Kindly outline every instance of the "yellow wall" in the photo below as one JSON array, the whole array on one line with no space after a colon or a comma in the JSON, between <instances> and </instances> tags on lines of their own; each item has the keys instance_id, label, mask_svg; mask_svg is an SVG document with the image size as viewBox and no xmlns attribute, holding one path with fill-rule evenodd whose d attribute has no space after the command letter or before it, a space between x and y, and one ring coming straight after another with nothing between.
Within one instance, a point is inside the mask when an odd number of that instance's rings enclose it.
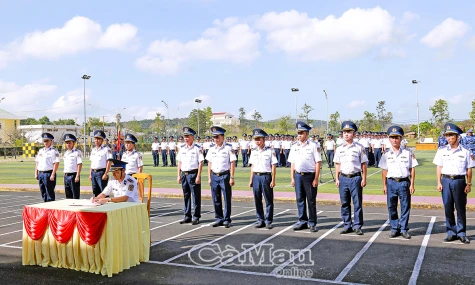
<instances>
[{"instance_id":1,"label":"yellow wall","mask_svg":"<svg viewBox=\"0 0 475 285\"><path fill-rule=\"evenodd\" d=\"M0 131L0 137L2 144L9 140L9 136L6 134L10 134L14 131L15 127L15 120L13 119L0 119L1 128ZM20 120L16 120L17 122L17 127L20 126Z\"/></svg>"}]
</instances>

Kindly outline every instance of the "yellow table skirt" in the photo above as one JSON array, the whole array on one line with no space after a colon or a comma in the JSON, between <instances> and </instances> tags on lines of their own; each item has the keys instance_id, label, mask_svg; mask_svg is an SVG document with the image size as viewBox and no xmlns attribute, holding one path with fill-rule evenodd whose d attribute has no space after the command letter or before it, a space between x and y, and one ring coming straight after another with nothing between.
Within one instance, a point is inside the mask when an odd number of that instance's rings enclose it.
<instances>
[{"instance_id":1,"label":"yellow table skirt","mask_svg":"<svg viewBox=\"0 0 475 285\"><path fill-rule=\"evenodd\" d=\"M82 241L76 227L72 237L66 244L57 242L48 227L43 237L37 240L32 240L28 235L23 226L22 253L22 265L40 265L44 267L50 266L60 268L65 268L111 276L138 264L149 260L150 246L150 232L149 221L146 204L125 202L126 203L111 203L97 207L73 208L67 206L72 200L62 200L60 201L31 205L43 208L60 209L65 210L95 212L107 212L107 220L101 238L96 244L91 246Z\"/></svg>"}]
</instances>

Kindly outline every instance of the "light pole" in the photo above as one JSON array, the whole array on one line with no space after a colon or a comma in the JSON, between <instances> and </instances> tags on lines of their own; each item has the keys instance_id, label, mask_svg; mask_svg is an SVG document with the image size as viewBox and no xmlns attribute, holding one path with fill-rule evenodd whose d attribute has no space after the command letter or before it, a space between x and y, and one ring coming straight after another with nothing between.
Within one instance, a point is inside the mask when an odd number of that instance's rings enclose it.
<instances>
[{"instance_id":1,"label":"light pole","mask_svg":"<svg viewBox=\"0 0 475 285\"><path fill-rule=\"evenodd\" d=\"M418 94L418 83L419 83L422 81L412 80L412 84L415 84L416 86L416 98L417 116L417 127L418 125L417 131L418 129L417 136L418 141L420 138L420 130L419 115L419 111Z\"/></svg>"},{"instance_id":2,"label":"light pole","mask_svg":"<svg viewBox=\"0 0 475 285\"><path fill-rule=\"evenodd\" d=\"M86 80L88 80L92 77L88 75L84 75L81 77L84 81L84 130L83 128L84 134L84 142L83 140L84 146L83 153L85 156L86 152L86 116L86 100L85 96L86 88Z\"/></svg>"},{"instance_id":3,"label":"light pole","mask_svg":"<svg viewBox=\"0 0 475 285\"><path fill-rule=\"evenodd\" d=\"M4 97L3 96L0 100L0 103L6 98Z\"/></svg>"},{"instance_id":4,"label":"light pole","mask_svg":"<svg viewBox=\"0 0 475 285\"><path fill-rule=\"evenodd\" d=\"M329 121L328 112L328 97L326 91L327 90L323 90L324 94L325 94L326 102L326 119L327 123L326 132L328 134Z\"/></svg>"},{"instance_id":5,"label":"light pole","mask_svg":"<svg viewBox=\"0 0 475 285\"><path fill-rule=\"evenodd\" d=\"M295 123L297 123L297 93L295 93ZM300 90L297 88L291 88L291 91L293 92L297 92Z\"/></svg>"},{"instance_id":6,"label":"light pole","mask_svg":"<svg viewBox=\"0 0 475 285\"><path fill-rule=\"evenodd\" d=\"M169 117L169 108L167 103L163 100L160 101L164 104L167 109L167 113L168 121L170 120ZM168 127L166 124L166 134L168 137Z\"/></svg>"},{"instance_id":7,"label":"light pole","mask_svg":"<svg viewBox=\"0 0 475 285\"><path fill-rule=\"evenodd\" d=\"M200 103L203 101L199 99L195 99L195 101L197 104L197 117L198 121L197 119L198 123L198 136L200 136L200 127L199 116L200 118L199 111L200 111L199 107L199 103Z\"/></svg>"}]
</instances>

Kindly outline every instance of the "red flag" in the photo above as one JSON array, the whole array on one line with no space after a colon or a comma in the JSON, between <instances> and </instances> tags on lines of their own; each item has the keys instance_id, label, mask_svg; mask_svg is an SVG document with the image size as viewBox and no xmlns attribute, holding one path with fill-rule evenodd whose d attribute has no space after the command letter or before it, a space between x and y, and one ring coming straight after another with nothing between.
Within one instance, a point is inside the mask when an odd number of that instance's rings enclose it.
<instances>
[{"instance_id":1,"label":"red flag","mask_svg":"<svg viewBox=\"0 0 475 285\"><path fill-rule=\"evenodd\" d=\"M116 149L116 151L120 151L121 147L121 142L120 129L118 129L118 141Z\"/></svg>"}]
</instances>

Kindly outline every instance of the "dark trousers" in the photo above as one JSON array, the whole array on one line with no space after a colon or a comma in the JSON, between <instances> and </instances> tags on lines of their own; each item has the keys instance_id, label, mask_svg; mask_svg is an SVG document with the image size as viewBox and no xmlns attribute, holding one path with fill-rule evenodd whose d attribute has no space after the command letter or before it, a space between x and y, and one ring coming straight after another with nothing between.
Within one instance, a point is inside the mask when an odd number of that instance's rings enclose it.
<instances>
[{"instance_id":1,"label":"dark trousers","mask_svg":"<svg viewBox=\"0 0 475 285\"><path fill-rule=\"evenodd\" d=\"M109 179L103 180L102 179L103 174L104 176L105 170L101 170L103 171L98 171L96 172L92 171L92 188L94 196L97 196L102 193L102 192L105 188L107 186L108 180Z\"/></svg>"},{"instance_id":2,"label":"dark trousers","mask_svg":"<svg viewBox=\"0 0 475 285\"><path fill-rule=\"evenodd\" d=\"M225 174L217 177L213 172L211 182L211 190L213 202L214 204L215 216L218 221L226 221L231 222L230 215L231 217L231 206L232 190L229 182L230 180L230 174ZM221 191L224 198L224 216L223 213L222 200L221 195Z\"/></svg>"},{"instance_id":3,"label":"dark trousers","mask_svg":"<svg viewBox=\"0 0 475 285\"><path fill-rule=\"evenodd\" d=\"M375 160L374 153L369 151L368 152L368 166L373 166L375 162ZM369 147L368 150L370 150Z\"/></svg>"},{"instance_id":4,"label":"dark trousers","mask_svg":"<svg viewBox=\"0 0 475 285\"><path fill-rule=\"evenodd\" d=\"M308 174L302 175L295 172L294 176L295 184L296 199L297 203L299 220L299 224L307 223L309 227L310 226L315 226L317 222L316 200L317 192L317 188L312 186L312 183L315 178L315 174ZM307 213L307 206L308 208L308 216Z\"/></svg>"},{"instance_id":5,"label":"dark trousers","mask_svg":"<svg viewBox=\"0 0 475 285\"><path fill-rule=\"evenodd\" d=\"M163 166L168 166L167 153L167 151L166 150L162 150L162 162Z\"/></svg>"},{"instance_id":6,"label":"dark trousers","mask_svg":"<svg viewBox=\"0 0 475 285\"><path fill-rule=\"evenodd\" d=\"M340 176L339 181L340 181L339 188L340 198L341 204L341 214L345 229L352 227L356 229L361 228L363 225L362 193L362 189L361 185L362 177L358 176L352 178L348 178L344 176ZM352 222L351 213L351 200L353 200L354 210L354 223Z\"/></svg>"},{"instance_id":7,"label":"dark trousers","mask_svg":"<svg viewBox=\"0 0 475 285\"><path fill-rule=\"evenodd\" d=\"M286 167L290 167L290 162L288 162L288 157L290 153L290 149L285 149L284 151L285 161Z\"/></svg>"},{"instance_id":8,"label":"dark trousers","mask_svg":"<svg viewBox=\"0 0 475 285\"><path fill-rule=\"evenodd\" d=\"M117 152L113 151L112 153L112 157L113 159L117 159Z\"/></svg>"},{"instance_id":9,"label":"dark trousers","mask_svg":"<svg viewBox=\"0 0 475 285\"><path fill-rule=\"evenodd\" d=\"M243 163L243 167L247 167L248 165L248 151L246 150L241 150L242 157Z\"/></svg>"},{"instance_id":10,"label":"dark trousers","mask_svg":"<svg viewBox=\"0 0 475 285\"><path fill-rule=\"evenodd\" d=\"M65 174L64 177L64 185L66 197L68 199L80 199L80 181L76 182L75 183L75 178L77 174L78 173L72 173L70 174Z\"/></svg>"},{"instance_id":11,"label":"dark trousers","mask_svg":"<svg viewBox=\"0 0 475 285\"><path fill-rule=\"evenodd\" d=\"M204 158L206 158L208 152L209 151L205 149L203 152L204 152ZM206 159L203 161L203 165L208 165L208 161Z\"/></svg>"},{"instance_id":12,"label":"dark trousers","mask_svg":"<svg viewBox=\"0 0 475 285\"><path fill-rule=\"evenodd\" d=\"M466 236L466 213L467 195L464 191L466 184L465 179L453 179L441 177L442 191L442 198L444 206L446 221L446 230L448 235ZM454 210L458 211L457 212L457 223L455 220Z\"/></svg>"},{"instance_id":13,"label":"dark trousers","mask_svg":"<svg viewBox=\"0 0 475 285\"><path fill-rule=\"evenodd\" d=\"M280 153L280 149L274 149L275 154L278 161L277 165L275 166L280 167L281 165L281 160Z\"/></svg>"},{"instance_id":14,"label":"dark trousers","mask_svg":"<svg viewBox=\"0 0 475 285\"><path fill-rule=\"evenodd\" d=\"M152 154L154 163L154 166L158 166L159 164L159 155L158 150L152 150Z\"/></svg>"},{"instance_id":15,"label":"dark trousers","mask_svg":"<svg viewBox=\"0 0 475 285\"><path fill-rule=\"evenodd\" d=\"M193 200L193 220L198 220L201 216L201 184L195 184L197 173L185 175L186 174L182 173L182 186L184 197L184 211L185 219L192 219L192 207L191 200Z\"/></svg>"},{"instance_id":16,"label":"dark trousers","mask_svg":"<svg viewBox=\"0 0 475 285\"><path fill-rule=\"evenodd\" d=\"M236 160L235 163L234 161L236 168L238 164L238 158L239 150L234 150L234 152L236 156Z\"/></svg>"},{"instance_id":17,"label":"dark trousers","mask_svg":"<svg viewBox=\"0 0 475 285\"><path fill-rule=\"evenodd\" d=\"M176 166L176 161L175 150L170 150L169 152L170 158L170 162L171 166Z\"/></svg>"},{"instance_id":18,"label":"dark trousers","mask_svg":"<svg viewBox=\"0 0 475 285\"><path fill-rule=\"evenodd\" d=\"M253 190L254 198L256 209L256 215L259 222L264 222L267 224L272 223L273 219L274 205L274 199L273 190L270 186L272 179L271 174L265 175L260 175L254 174L252 182L253 184ZM266 203L266 213L264 217L263 205L262 200L263 195Z\"/></svg>"},{"instance_id":19,"label":"dark trousers","mask_svg":"<svg viewBox=\"0 0 475 285\"><path fill-rule=\"evenodd\" d=\"M398 182L391 179L387 179L387 198L388 210L390 219L391 231L401 232L405 232L409 231L408 224L410 214L411 204L411 196L409 188L411 182L407 181L402 181ZM401 217L399 220L398 213L398 199L401 204Z\"/></svg>"},{"instance_id":20,"label":"dark trousers","mask_svg":"<svg viewBox=\"0 0 475 285\"><path fill-rule=\"evenodd\" d=\"M55 192L54 192L56 184L56 174L53 181L50 180L51 174L52 173L38 173L38 178L41 196L42 196L44 202L45 202L55 201Z\"/></svg>"},{"instance_id":21,"label":"dark trousers","mask_svg":"<svg viewBox=\"0 0 475 285\"><path fill-rule=\"evenodd\" d=\"M334 150L327 150L327 154L328 164L329 167L333 167L334 165L333 158L334 160Z\"/></svg>"},{"instance_id":22,"label":"dark trousers","mask_svg":"<svg viewBox=\"0 0 475 285\"><path fill-rule=\"evenodd\" d=\"M369 151L369 147L367 147L366 149L365 147L366 154L368 158L368 162L366 162L366 163L368 167L370 165L370 161L369 156L370 158Z\"/></svg>"},{"instance_id":23,"label":"dark trousers","mask_svg":"<svg viewBox=\"0 0 475 285\"><path fill-rule=\"evenodd\" d=\"M381 148L374 148L374 163L375 167L379 167L379 162L381 158Z\"/></svg>"}]
</instances>

